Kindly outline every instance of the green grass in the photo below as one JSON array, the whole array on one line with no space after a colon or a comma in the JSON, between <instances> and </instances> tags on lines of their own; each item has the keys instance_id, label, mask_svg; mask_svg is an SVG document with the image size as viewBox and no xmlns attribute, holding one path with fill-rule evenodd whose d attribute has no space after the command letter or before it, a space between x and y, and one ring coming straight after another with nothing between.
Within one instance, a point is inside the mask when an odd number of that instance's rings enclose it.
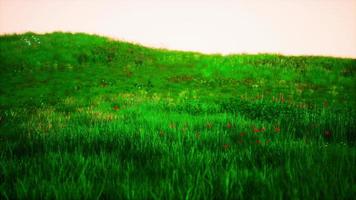
<instances>
[{"instance_id":1,"label":"green grass","mask_svg":"<svg viewBox=\"0 0 356 200\"><path fill-rule=\"evenodd\" d=\"M226 56L153 49L92 35L63 33L58 32L44 35L29 33L18 35L2 35L0 41L0 199L353 199L356 195L356 60L326 57L290 56L260 54L256 55L232 55Z\"/></svg>"}]
</instances>

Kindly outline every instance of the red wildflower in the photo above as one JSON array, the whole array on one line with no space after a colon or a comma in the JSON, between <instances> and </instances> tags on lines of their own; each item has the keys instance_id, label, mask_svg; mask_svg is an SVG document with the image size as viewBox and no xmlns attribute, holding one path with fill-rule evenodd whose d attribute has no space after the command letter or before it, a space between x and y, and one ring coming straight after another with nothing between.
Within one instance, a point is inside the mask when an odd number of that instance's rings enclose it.
<instances>
[{"instance_id":1,"label":"red wildflower","mask_svg":"<svg viewBox=\"0 0 356 200\"><path fill-rule=\"evenodd\" d=\"M256 143L259 144L262 142L260 140L256 140Z\"/></svg>"},{"instance_id":2,"label":"red wildflower","mask_svg":"<svg viewBox=\"0 0 356 200\"><path fill-rule=\"evenodd\" d=\"M119 106L118 105L114 105L113 108L113 110L117 111L118 109L119 111Z\"/></svg>"},{"instance_id":3,"label":"red wildflower","mask_svg":"<svg viewBox=\"0 0 356 200\"><path fill-rule=\"evenodd\" d=\"M258 133L262 130L260 130L255 127L253 127L253 131L254 133Z\"/></svg>"},{"instance_id":4,"label":"red wildflower","mask_svg":"<svg viewBox=\"0 0 356 200\"><path fill-rule=\"evenodd\" d=\"M284 103L285 103L285 100L283 96L281 98L281 102Z\"/></svg>"},{"instance_id":5,"label":"red wildflower","mask_svg":"<svg viewBox=\"0 0 356 200\"><path fill-rule=\"evenodd\" d=\"M280 94L280 102L283 103L285 102L284 94Z\"/></svg>"},{"instance_id":6,"label":"red wildflower","mask_svg":"<svg viewBox=\"0 0 356 200\"><path fill-rule=\"evenodd\" d=\"M331 138L332 134L331 131L328 130L324 132L324 137L327 138Z\"/></svg>"},{"instance_id":7,"label":"red wildflower","mask_svg":"<svg viewBox=\"0 0 356 200\"><path fill-rule=\"evenodd\" d=\"M232 126L230 122L227 123L227 127L229 130Z\"/></svg>"},{"instance_id":8,"label":"red wildflower","mask_svg":"<svg viewBox=\"0 0 356 200\"><path fill-rule=\"evenodd\" d=\"M325 100L323 103L324 108L327 108L329 105L328 101Z\"/></svg>"},{"instance_id":9,"label":"red wildflower","mask_svg":"<svg viewBox=\"0 0 356 200\"><path fill-rule=\"evenodd\" d=\"M223 147L225 150L229 149L230 145L228 144L224 144Z\"/></svg>"},{"instance_id":10,"label":"red wildflower","mask_svg":"<svg viewBox=\"0 0 356 200\"><path fill-rule=\"evenodd\" d=\"M276 133L280 132L280 128L279 127L275 127L274 130Z\"/></svg>"}]
</instances>

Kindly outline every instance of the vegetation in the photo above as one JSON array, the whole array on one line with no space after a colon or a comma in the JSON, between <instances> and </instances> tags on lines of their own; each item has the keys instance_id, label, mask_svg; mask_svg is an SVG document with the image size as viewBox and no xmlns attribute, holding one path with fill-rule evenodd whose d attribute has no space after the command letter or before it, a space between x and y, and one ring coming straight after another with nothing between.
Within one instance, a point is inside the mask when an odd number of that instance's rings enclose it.
<instances>
[{"instance_id":1,"label":"vegetation","mask_svg":"<svg viewBox=\"0 0 356 200\"><path fill-rule=\"evenodd\" d=\"M192 52L183 52L149 48L93 35L56 32L42 35L31 33L16 35L4 35L0 37L0 189L1 199L353 199L356 195L356 120L356 60L325 57L266 55L208 55Z\"/></svg>"}]
</instances>

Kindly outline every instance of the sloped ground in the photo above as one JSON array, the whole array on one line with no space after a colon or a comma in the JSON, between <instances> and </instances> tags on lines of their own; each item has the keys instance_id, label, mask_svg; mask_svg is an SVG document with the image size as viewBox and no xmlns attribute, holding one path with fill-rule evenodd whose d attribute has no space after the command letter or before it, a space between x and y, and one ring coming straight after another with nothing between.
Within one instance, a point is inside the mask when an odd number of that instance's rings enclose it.
<instances>
[{"instance_id":1,"label":"sloped ground","mask_svg":"<svg viewBox=\"0 0 356 200\"><path fill-rule=\"evenodd\" d=\"M151 49L140 46L96 36L83 34L55 33L43 35L28 34L0 36L0 137L1 159L0 188L2 199L54 199L186 199L252 199L351 199L356 193L355 109L356 105L356 60L320 57L289 57L278 55L237 55L225 56Z\"/></svg>"}]
</instances>

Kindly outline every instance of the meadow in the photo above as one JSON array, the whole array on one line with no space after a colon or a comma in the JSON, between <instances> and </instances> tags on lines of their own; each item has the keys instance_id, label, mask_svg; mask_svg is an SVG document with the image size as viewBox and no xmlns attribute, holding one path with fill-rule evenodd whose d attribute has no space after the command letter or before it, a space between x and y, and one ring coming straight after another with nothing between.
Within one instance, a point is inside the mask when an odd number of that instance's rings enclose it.
<instances>
[{"instance_id":1,"label":"meadow","mask_svg":"<svg viewBox=\"0 0 356 200\"><path fill-rule=\"evenodd\" d=\"M150 48L94 35L55 32L47 34L0 35L0 199L353 199L356 195L356 59L309 56L290 56L263 54L253 55L209 55L193 52L184 52Z\"/></svg>"}]
</instances>

